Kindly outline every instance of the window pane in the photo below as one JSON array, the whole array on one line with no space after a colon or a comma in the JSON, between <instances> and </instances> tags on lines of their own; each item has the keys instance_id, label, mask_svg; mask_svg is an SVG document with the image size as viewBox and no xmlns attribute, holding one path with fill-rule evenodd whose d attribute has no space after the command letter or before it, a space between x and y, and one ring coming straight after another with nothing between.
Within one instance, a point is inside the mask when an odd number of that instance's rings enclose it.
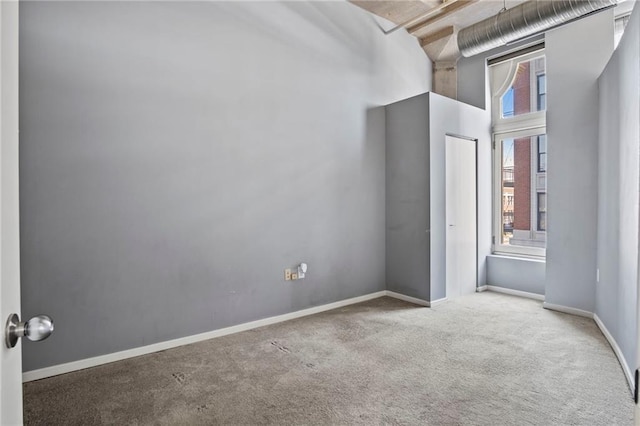
<instances>
[{"instance_id":1,"label":"window pane","mask_svg":"<svg viewBox=\"0 0 640 426\"><path fill-rule=\"evenodd\" d=\"M546 110L546 89L545 58L542 57L518 63L514 80L511 86L504 94L501 99L502 118L507 118L542 110Z\"/></svg>"},{"instance_id":2,"label":"window pane","mask_svg":"<svg viewBox=\"0 0 640 426\"><path fill-rule=\"evenodd\" d=\"M537 140L538 164L538 172L546 172L547 164L546 135L541 135L537 137L538 141Z\"/></svg>"},{"instance_id":3,"label":"window pane","mask_svg":"<svg viewBox=\"0 0 640 426\"><path fill-rule=\"evenodd\" d=\"M538 83L537 89L539 94L545 94L546 92L546 75L544 74L538 74L537 77L537 85Z\"/></svg>"},{"instance_id":4,"label":"window pane","mask_svg":"<svg viewBox=\"0 0 640 426\"><path fill-rule=\"evenodd\" d=\"M505 118L514 116L514 89L510 88L505 94L502 99L502 117Z\"/></svg>"},{"instance_id":5,"label":"window pane","mask_svg":"<svg viewBox=\"0 0 640 426\"><path fill-rule=\"evenodd\" d=\"M537 77L537 111L546 110L546 74L538 74Z\"/></svg>"},{"instance_id":6,"label":"window pane","mask_svg":"<svg viewBox=\"0 0 640 426\"><path fill-rule=\"evenodd\" d=\"M546 231L546 193L537 193L538 203L537 227L538 231Z\"/></svg>"},{"instance_id":7,"label":"window pane","mask_svg":"<svg viewBox=\"0 0 640 426\"><path fill-rule=\"evenodd\" d=\"M502 241L503 244L508 244L513 235L514 217L514 139L504 139L501 144L502 154Z\"/></svg>"},{"instance_id":8,"label":"window pane","mask_svg":"<svg viewBox=\"0 0 640 426\"><path fill-rule=\"evenodd\" d=\"M539 247L544 248L546 239L545 233L546 229L546 135L538 135L502 139L500 143L501 155L501 244L513 246ZM540 161L544 161L544 170L540 171Z\"/></svg>"}]
</instances>

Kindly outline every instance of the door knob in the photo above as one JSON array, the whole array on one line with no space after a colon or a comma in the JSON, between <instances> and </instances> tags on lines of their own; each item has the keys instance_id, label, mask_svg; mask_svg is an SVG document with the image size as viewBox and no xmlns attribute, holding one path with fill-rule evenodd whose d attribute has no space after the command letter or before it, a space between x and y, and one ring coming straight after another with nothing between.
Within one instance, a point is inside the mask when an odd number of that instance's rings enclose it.
<instances>
[{"instance_id":1,"label":"door knob","mask_svg":"<svg viewBox=\"0 0 640 426\"><path fill-rule=\"evenodd\" d=\"M20 322L20 318L16 313L10 315L7 321L5 331L5 342L8 348L12 348L17 344L18 338L26 336L30 341L40 341L45 339L51 335L54 329L53 319L46 315L39 315L32 318L26 322Z\"/></svg>"}]
</instances>

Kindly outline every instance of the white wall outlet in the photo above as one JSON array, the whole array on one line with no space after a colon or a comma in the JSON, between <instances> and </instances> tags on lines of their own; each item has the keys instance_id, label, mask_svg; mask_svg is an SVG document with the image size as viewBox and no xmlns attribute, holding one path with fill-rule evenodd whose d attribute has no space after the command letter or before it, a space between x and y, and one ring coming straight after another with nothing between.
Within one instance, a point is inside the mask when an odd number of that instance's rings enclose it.
<instances>
[{"instance_id":1,"label":"white wall outlet","mask_svg":"<svg viewBox=\"0 0 640 426\"><path fill-rule=\"evenodd\" d=\"M298 278L300 279L304 278L307 271L308 267L306 263L302 263L298 266L297 270Z\"/></svg>"},{"instance_id":2,"label":"white wall outlet","mask_svg":"<svg viewBox=\"0 0 640 426\"><path fill-rule=\"evenodd\" d=\"M293 280L297 280L298 278L298 274L296 273L292 273L291 275L291 279Z\"/></svg>"},{"instance_id":3,"label":"white wall outlet","mask_svg":"<svg viewBox=\"0 0 640 426\"><path fill-rule=\"evenodd\" d=\"M596 282L599 283L600 279L600 272L599 268L597 268L596 273Z\"/></svg>"},{"instance_id":4,"label":"white wall outlet","mask_svg":"<svg viewBox=\"0 0 640 426\"><path fill-rule=\"evenodd\" d=\"M288 281L292 279L291 275L292 275L291 269L285 269L285 280Z\"/></svg>"}]
</instances>

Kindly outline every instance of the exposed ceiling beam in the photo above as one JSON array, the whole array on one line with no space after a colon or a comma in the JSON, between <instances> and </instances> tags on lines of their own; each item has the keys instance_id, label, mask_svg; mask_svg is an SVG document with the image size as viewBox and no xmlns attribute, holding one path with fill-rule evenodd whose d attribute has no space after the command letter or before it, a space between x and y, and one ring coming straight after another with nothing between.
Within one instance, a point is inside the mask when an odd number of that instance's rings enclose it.
<instances>
[{"instance_id":1,"label":"exposed ceiling beam","mask_svg":"<svg viewBox=\"0 0 640 426\"><path fill-rule=\"evenodd\" d=\"M441 3L444 3L450 0L419 0L430 8L441 6Z\"/></svg>"},{"instance_id":2,"label":"exposed ceiling beam","mask_svg":"<svg viewBox=\"0 0 640 426\"><path fill-rule=\"evenodd\" d=\"M457 0L459 1L450 0L438 7L439 10L435 13L428 15L426 20L421 20L424 18L421 18L419 23L414 24L406 29L407 31L412 34L436 22L441 20L450 15L478 1L479 0Z\"/></svg>"},{"instance_id":3,"label":"exposed ceiling beam","mask_svg":"<svg viewBox=\"0 0 640 426\"><path fill-rule=\"evenodd\" d=\"M413 25L413 26L418 25L424 20L429 18L442 12L454 6L458 3L470 2L474 2L478 0L448 0L442 3L437 6L430 9L426 12L412 18L408 20L385 32L387 34L394 32L399 29L404 28L408 28Z\"/></svg>"},{"instance_id":4,"label":"exposed ceiling beam","mask_svg":"<svg viewBox=\"0 0 640 426\"><path fill-rule=\"evenodd\" d=\"M454 26L449 26L420 38L420 45L424 47L429 44L442 39L451 35L454 33Z\"/></svg>"}]
</instances>

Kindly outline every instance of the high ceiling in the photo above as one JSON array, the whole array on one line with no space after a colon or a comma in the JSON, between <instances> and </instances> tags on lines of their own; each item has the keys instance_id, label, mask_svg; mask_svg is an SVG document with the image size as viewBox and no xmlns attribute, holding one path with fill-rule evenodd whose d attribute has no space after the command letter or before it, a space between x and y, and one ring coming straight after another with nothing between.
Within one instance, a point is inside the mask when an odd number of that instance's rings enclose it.
<instances>
[{"instance_id":1,"label":"high ceiling","mask_svg":"<svg viewBox=\"0 0 640 426\"><path fill-rule=\"evenodd\" d=\"M496 15L504 6L508 9L522 3L526 0L496 0L425 0L421 1L409 0L351 0L352 3L374 14L405 28L411 34L418 38L422 46L433 61L448 60L454 60L459 55L456 40L458 30L469 26L486 18Z\"/></svg>"},{"instance_id":2,"label":"high ceiling","mask_svg":"<svg viewBox=\"0 0 640 426\"><path fill-rule=\"evenodd\" d=\"M510 10L529 0L364 0L349 0L355 5L395 24L394 28L385 30L386 34L402 28L419 40L420 45L433 63L433 92L457 99L457 61L462 56L458 44L458 32L488 18L499 15L502 10ZM618 0L618 4L614 11L615 16L621 16L630 12L636 1ZM522 29L522 24L529 24L524 16L519 20L510 14L501 16L507 20L505 27L511 25L511 29ZM530 5L534 12L539 12L540 3ZM608 0L593 3L600 4L616 3ZM572 3L566 7L575 7ZM557 12L554 5L552 12ZM476 36L475 32L471 37Z\"/></svg>"},{"instance_id":3,"label":"high ceiling","mask_svg":"<svg viewBox=\"0 0 640 426\"><path fill-rule=\"evenodd\" d=\"M436 33L449 27L453 27L457 30L464 28L484 19L497 14L504 6L503 0L426 0L422 1L406 0L351 0L352 3L364 9L390 21L398 25L403 25L409 33L419 38L424 39ZM510 9L526 0L506 0L506 7Z\"/></svg>"},{"instance_id":4,"label":"high ceiling","mask_svg":"<svg viewBox=\"0 0 640 426\"><path fill-rule=\"evenodd\" d=\"M457 44L457 35L458 31L485 19L497 15L503 8L510 9L528 0L378 0L349 0L354 4L397 25L396 29L403 27L412 35L418 38L422 47L433 61L453 62L457 60L460 54ZM620 16L630 13L636 1L618 0L618 6L614 9L615 16Z\"/></svg>"}]
</instances>

